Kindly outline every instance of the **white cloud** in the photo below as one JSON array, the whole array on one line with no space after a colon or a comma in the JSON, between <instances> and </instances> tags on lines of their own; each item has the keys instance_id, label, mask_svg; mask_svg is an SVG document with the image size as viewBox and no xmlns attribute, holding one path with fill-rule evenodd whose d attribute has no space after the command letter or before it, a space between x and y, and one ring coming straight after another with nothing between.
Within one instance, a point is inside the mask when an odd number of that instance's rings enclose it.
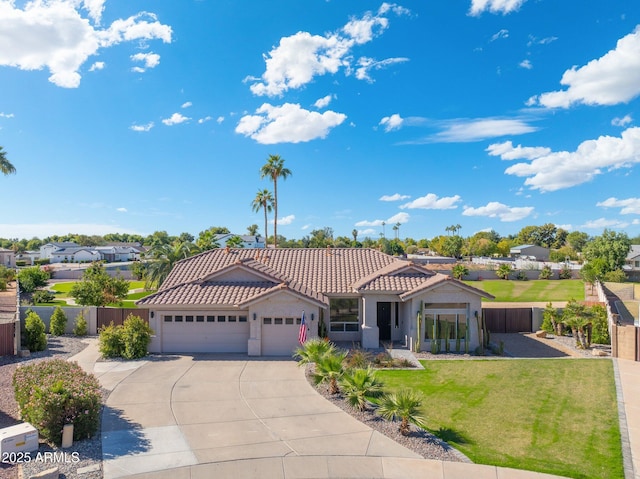
<instances>
[{"instance_id":1,"label":"white cloud","mask_svg":"<svg viewBox=\"0 0 640 479\"><path fill-rule=\"evenodd\" d=\"M189 121L192 119L181 114L176 112L177 113L173 113L171 117L162 120L162 123L168 126L171 126Z\"/></svg>"},{"instance_id":2,"label":"white cloud","mask_svg":"<svg viewBox=\"0 0 640 479\"><path fill-rule=\"evenodd\" d=\"M507 14L518 10L527 0L472 0L469 14L473 16L477 16L487 10L494 14L498 13Z\"/></svg>"},{"instance_id":3,"label":"white cloud","mask_svg":"<svg viewBox=\"0 0 640 479\"><path fill-rule=\"evenodd\" d=\"M353 18L339 31L322 35L315 35L302 31L290 36L281 38L279 44L264 56L266 67L264 72L259 79L248 76L247 80L256 81L249 88L256 95L278 96L290 89L299 88L307 84L316 76L337 73L342 67L348 75L352 69L353 54L352 50L355 46L370 42L377 36L381 35L388 27L388 18L384 15L391 13L398 15L407 14L407 10L392 4L384 3L375 15L369 11L359 18ZM385 59L377 66L371 64L371 68L381 68L389 64ZM364 69L361 74L366 75L366 66L360 66Z\"/></svg>"},{"instance_id":4,"label":"white cloud","mask_svg":"<svg viewBox=\"0 0 640 479\"><path fill-rule=\"evenodd\" d=\"M319 99L314 103L314 107L318 108L316 109L321 109L327 107L330 103L334 97L333 95L327 95L324 97Z\"/></svg>"},{"instance_id":5,"label":"white cloud","mask_svg":"<svg viewBox=\"0 0 640 479\"><path fill-rule=\"evenodd\" d=\"M379 61L371 58L363 57L357 61L358 68L357 66L355 75L358 80L365 80L369 82L374 82L369 73L373 70L380 70L394 64L401 63L409 61L409 59L404 57L390 58Z\"/></svg>"},{"instance_id":6,"label":"white cloud","mask_svg":"<svg viewBox=\"0 0 640 479\"><path fill-rule=\"evenodd\" d=\"M151 130L154 126L154 122L149 122L149 123L142 125L131 125L130 129L137 132L147 132Z\"/></svg>"},{"instance_id":7,"label":"white cloud","mask_svg":"<svg viewBox=\"0 0 640 479\"><path fill-rule=\"evenodd\" d=\"M390 116L384 117L380 120L379 125L384 126L386 133L391 131L400 129L403 125L404 119L400 117L397 113Z\"/></svg>"},{"instance_id":8,"label":"white cloud","mask_svg":"<svg viewBox=\"0 0 640 479\"><path fill-rule=\"evenodd\" d=\"M411 198L410 197L409 195L402 195L398 193L391 195L384 195L378 199L382 201L388 202L399 201Z\"/></svg>"},{"instance_id":9,"label":"white cloud","mask_svg":"<svg viewBox=\"0 0 640 479\"><path fill-rule=\"evenodd\" d=\"M529 59L525 59L519 63L519 66L522 68L527 69L529 70L533 68L533 66L530 60Z\"/></svg>"},{"instance_id":10,"label":"white cloud","mask_svg":"<svg viewBox=\"0 0 640 479\"><path fill-rule=\"evenodd\" d=\"M612 197L602 202L598 202L596 206L607 208L621 208L619 214L635 214L640 215L640 198L619 199Z\"/></svg>"},{"instance_id":11,"label":"white cloud","mask_svg":"<svg viewBox=\"0 0 640 479\"><path fill-rule=\"evenodd\" d=\"M188 101L184 103L181 105L181 109L182 107L183 109L191 107L193 105L192 102Z\"/></svg>"},{"instance_id":12,"label":"white cloud","mask_svg":"<svg viewBox=\"0 0 640 479\"><path fill-rule=\"evenodd\" d=\"M382 223L387 223L383 220L375 220L371 221L367 220L363 220L356 223L355 222L355 226L360 227L369 227L382 226Z\"/></svg>"},{"instance_id":13,"label":"white cloud","mask_svg":"<svg viewBox=\"0 0 640 479\"><path fill-rule=\"evenodd\" d=\"M295 219L295 215L289 215L281 218L278 218L278 222L277 220L278 225L288 225L292 224Z\"/></svg>"},{"instance_id":14,"label":"white cloud","mask_svg":"<svg viewBox=\"0 0 640 479\"><path fill-rule=\"evenodd\" d=\"M457 204L461 199L459 195L457 195L450 197L445 197L439 198L436 194L430 193L400 206L401 209L431 209L438 210L453 209L457 208Z\"/></svg>"},{"instance_id":15,"label":"white cloud","mask_svg":"<svg viewBox=\"0 0 640 479\"><path fill-rule=\"evenodd\" d=\"M529 41L527 42L527 46L530 47L536 44L543 45L549 44L557 40L558 38L559 37L551 36L553 37L538 38L532 35L529 35Z\"/></svg>"},{"instance_id":16,"label":"white cloud","mask_svg":"<svg viewBox=\"0 0 640 479\"><path fill-rule=\"evenodd\" d=\"M612 105L628 102L640 94L640 29L639 25L635 31L619 40L615 48L598 59L593 60L579 68L574 66L563 74L560 83L568 87L568 89L544 93L529 100L534 103L550 108L567 108L574 104L579 103L590 105Z\"/></svg>"},{"instance_id":17,"label":"white cloud","mask_svg":"<svg viewBox=\"0 0 640 479\"><path fill-rule=\"evenodd\" d=\"M128 210L127 209L123 207L120 207L115 210L119 212L126 213Z\"/></svg>"},{"instance_id":18,"label":"white cloud","mask_svg":"<svg viewBox=\"0 0 640 479\"><path fill-rule=\"evenodd\" d=\"M368 229L358 230L358 236L365 236L372 235L376 233L376 230L375 230L371 228L366 228Z\"/></svg>"},{"instance_id":19,"label":"white cloud","mask_svg":"<svg viewBox=\"0 0 640 479\"><path fill-rule=\"evenodd\" d=\"M515 148L510 140L502 143L491 144L486 150L492 156L499 156L504 160L527 159L534 159L551 153L551 149L544 147L523 147L519 145Z\"/></svg>"},{"instance_id":20,"label":"white cloud","mask_svg":"<svg viewBox=\"0 0 640 479\"><path fill-rule=\"evenodd\" d=\"M320 138L325 138L331 129L341 124L346 119L346 115L328 110L321 114L301 108L299 104L286 103L280 106L273 106L266 103L257 109L255 115L246 115L241 118L235 130L236 132L253 139L261 144L294 143L304 142Z\"/></svg>"},{"instance_id":21,"label":"white cloud","mask_svg":"<svg viewBox=\"0 0 640 479\"><path fill-rule=\"evenodd\" d=\"M0 118L14 118L14 114L12 113L8 113L0 112Z\"/></svg>"},{"instance_id":22,"label":"white cloud","mask_svg":"<svg viewBox=\"0 0 640 479\"><path fill-rule=\"evenodd\" d=\"M171 28L158 22L153 13L140 13L129 18L116 20L106 29L100 29L98 25L104 4L104 0L92 0L83 2L83 8L94 22L82 16L78 0L59 0L55 1L35 0L25 4L24 9L16 8L13 1L0 1L0 8L0 51L0 65L16 67L22 70L37 70L47 67L51 74L48 80L59 87L74 88L79 87L81 76L78 71L89 57L98 54L100 49L110 47L124 41L160 39L167 43L171 42Z\"/></svg>"},{"instance_id":23,"label":"white cloud","mask_svg":"<svg viewBox=\"0 0 640 479\"><path fill-rule=\"evenodd\" d=\"M90 72L97 71L101 70L105 68L105 62L99 61L97 61L92 64L89 69Z\"/></svg>"},{"instance_id":24,"label":"white cloud","mask_svg":"<svg viewBox=\"0 0 640 479\"><path fill-rule=\"evenodd\" d=\"M579 227L582 229L593 229L616 228L625 228L629 226L629 222L624 222L617 220L610 220L603 218L599 218L599 219L587 221L587 222Z\"/></svg>"},{"instance_id":25,"label":"white cloud","mask_svg":"<svg viewBox=\"0 0 640 479\"><path fill-rule=\"evenodd\" d=\"M610 123L614 126L625 126L632 122L633 121L632 116L628 114L621 118L619 117L614 118Z\"/></svg>"},{"instance_id":26,"label":"white cloud","mask_svg":"<svg viewBox=\"0 0 640 479\"><path fill-rule=\"evenodd\" d=\"M132 61L143 62L145 67L133 67L133 70L137 72L143 72L149 68L155 68L160 62L160 55L150 52L148 53L139 53L135 54L130 57Z\"/></svg>"},{"instance_id":27,"label":"white cloud","mask_svg":"<svg viewBox=\"0 0 640 479\"><path fill-rule=\"evenodd\" d=\"M481 216L485 217L498 218L503 222L511 222L520 220L526 218L533 212L534 208L532 207L511 207L498 202L489 202L487 205L476 208L464 206L462 215L467 216Z\"/></svg>"},{"instance_id":28,"label":"white cloud","mask_svg":"<svg viewBox=\"0 0 640 479\"><path fill-rule=\"evenodd\" d=\"M224 116L219 116L216 120L217 123L220 124L224 122L225 118Z\"/></svg>"},{"instance_id":29,"label":"white cloud","mask_svg":"<svg viewBox=\"0 0 640 479\"><path fill-rule=\"evenodd\" d=\"M496 33L490 38L489 42L493 42L499 39L504 39L509 37L509 31L506 29L502 29Z\"/></svg>"},{"instance_id":30,"label":"white cloud","mask_svg":"<svg viewBox=\"0 0 640 479\"><path fill-rule=\"evenodd\" d=\"M206 122L211 121L213 118L211 116L208 116L198 119L198 124L202 124Z\"/></svg>"},{"instance_id":31,"label":"white cloud","mask_svg":"<svg viewBox=\"0 0 640 479\"><path fill-rule=\"evenodd\" d=\"M531 188L543 191L553 191L578 185L587 182L606 171L629 167L640 162L640 127L632 127L623 131L620 137L602 136L597 139L584 141L574 152L565 151L551 152L538 157L530 157L530 162L518 163L506 169L504 173L521 177L526 177L525 184Z\"/></svg>"},{"instance_id":32,"label":"white cloud","mask_svg":"<svg viewBox=\"0 0 640 479\"><path fill-rule=\"evenodd\" d=\"M378 219L371 221L367 220L363 220L356 223L355 224L356 227L373 227L385 225L393 225L397 223L406 224L409 220L411 216L407 213L402 212L396 214L385 220Z\"/></svg>"},{"instance_id":33,"label":"white cloud","mask_svg":"<svg viewBox=\"0 0 640 479\"><path fill-rule=\"evenodd\" d=\"M469 142L480 141L496 137L511 135L518 135L537 131L536 127L529 125L525 120L517 119L481 118L479 119L465 119L451 120L443 122L444 130L432 136L427 142Z\"/></svg>"}]
</instances>

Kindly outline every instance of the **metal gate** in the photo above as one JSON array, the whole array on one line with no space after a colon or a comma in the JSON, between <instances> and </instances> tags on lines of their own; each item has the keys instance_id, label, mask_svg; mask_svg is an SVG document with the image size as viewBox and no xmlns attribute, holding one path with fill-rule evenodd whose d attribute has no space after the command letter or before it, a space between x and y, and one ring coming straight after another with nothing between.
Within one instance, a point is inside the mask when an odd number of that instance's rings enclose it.
<instances>
[{"instance_id":1,"label":"metal gate","mask_svg":"<svg viewBox=\"0 0 640 479\"><path fill-rule=\"evenodd\" d=\"M508 333L533 332L532 327L532 308L483 308L484 319L488 330L493 333Z\"/></svg>"},{"instance_id":2,"label":"metal gate","mask_svg":"<svg viewBox=\"0 0 640 479\"><path fill-rule=\"evenodd\" d=\"M114 325L122 325L127 317L131 314L141 317L148 325L149 319L149 309L127 308L97 308L97 328L99 332L102 327L108 326L112 321Z\"/></svg>"}]
</instances>

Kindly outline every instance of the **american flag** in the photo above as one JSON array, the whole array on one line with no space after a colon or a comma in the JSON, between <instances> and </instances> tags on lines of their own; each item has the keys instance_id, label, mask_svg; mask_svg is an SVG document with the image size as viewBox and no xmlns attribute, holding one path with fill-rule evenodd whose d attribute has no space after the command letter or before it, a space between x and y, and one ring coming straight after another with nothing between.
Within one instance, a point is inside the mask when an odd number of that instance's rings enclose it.
<instances>
[{"instance_id":1,"label":"american flag","mask_svg":"<svg viewBox=\"0 0 640 479\"><path fill-rule=\"evenodd\" d=\"M305 322L305 314L303 310L301 321L298 338L300 344L304 344L306 340L307 336L307 330Z\"/></svg>"}]
</instances>

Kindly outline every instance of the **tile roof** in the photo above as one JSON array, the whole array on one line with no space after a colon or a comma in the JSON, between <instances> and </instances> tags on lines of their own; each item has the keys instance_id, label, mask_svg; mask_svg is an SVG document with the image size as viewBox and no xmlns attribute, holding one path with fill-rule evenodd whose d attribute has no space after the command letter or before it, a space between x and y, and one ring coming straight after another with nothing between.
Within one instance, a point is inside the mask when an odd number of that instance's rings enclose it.
<instances>
[{"instance_id":1,"label":"tile roof","mask_svg":"<svg viewBox=\"0 0 640 479\"><path fill-rule=\"evenodd\" d=\"M354 294L361 292L382 292L406 295L450 279L448 276L432 272L422 266L399 259L371 249L346 248L324 249L214 249L177 262L158 292L139 300L137 304L143 305L178 304L223 304L240 306L286 289L291 292L325 305L329 303L328 296ZM478 294L485 295L483 291L469 288Z\"/></svg>"}]
</instances>

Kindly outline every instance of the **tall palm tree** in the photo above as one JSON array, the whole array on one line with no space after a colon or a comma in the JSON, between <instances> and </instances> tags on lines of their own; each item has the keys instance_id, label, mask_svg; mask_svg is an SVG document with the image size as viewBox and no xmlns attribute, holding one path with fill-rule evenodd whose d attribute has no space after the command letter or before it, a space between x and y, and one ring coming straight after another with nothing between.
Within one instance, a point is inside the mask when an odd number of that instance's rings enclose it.
<instances>
[{"instance_id":1,"label":"tall palm tree","mask_svg":"<svg viewBox=\"0 0 640 479\"><path fill-rule=\"evenodd\" d=\"M12 164L6 157L6 152L4 151L2 146L0 146L0 172L4 174L5 176L16 172L15 168Z\"/></svg>"},{"instance_id":2,"label":"tall palm tree","mask_svg":"<svg viewBox=\"0 0 640 479\"><path fill-rule=\"evenodd\" d=\"M264 231L265 239L265 246L269 245L268 244L268 234L267 225L268 227L267 214L273 210L274 202L274 198L271 192L268 189L258 190L258 191L251 205L254 212L259 212L262 208L264 211L264 221L265 227ZM275 241L275 235L274 237L274 243Z\"/></svg>"},{"instance_id":3,"label":"tall palm tree","mask_svg":"<svg viewBox=\"0 0 640 479\"><path fill-rule=\"evenodd\" d=\"M284 159L277 155L269 155L267 162L261 169L261 178L271 178L274 184L274 247L277 248L277 230L278 208L278 201L277 182L279 178L285 179L293 173L290 170L284 166Z\"/></svg>"}]
</instances>

